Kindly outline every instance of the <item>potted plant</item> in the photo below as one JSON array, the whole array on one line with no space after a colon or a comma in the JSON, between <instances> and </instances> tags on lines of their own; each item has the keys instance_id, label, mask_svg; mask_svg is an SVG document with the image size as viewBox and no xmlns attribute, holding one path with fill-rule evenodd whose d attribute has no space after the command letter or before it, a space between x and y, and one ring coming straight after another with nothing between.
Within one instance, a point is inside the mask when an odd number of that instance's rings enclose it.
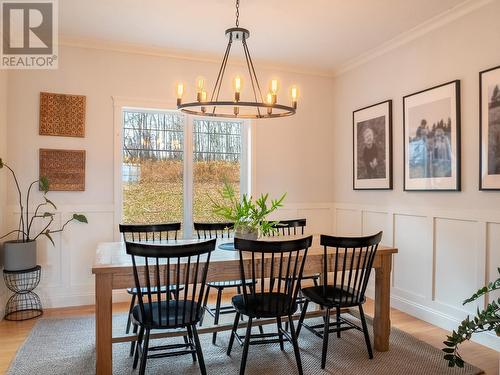
<instances>
[{"instance_id":1,"label":"potted plant","mask_svg":"<svg viewBox=\"0 0 500 375\"><path fill-rule=\"evenodd\" d=\"M447 340L443 342L446 347L442 349L445 354L443 359L447 360L450 367L464 367L464 362L458 351L458 346L465 341L470 340L473 334L482 332L493 331L500 337L500 297L496 300L492 300L483 311L478 308L476 315L472 320L468 315L461 323L457 329L453 331L451 335L447 336ZM500 277L496 281L492 282L480 289L469 298L464 301L463 305L476 300L480 297L485 295L495 290L500 290ZM498 270L500 275L500 266Z\"/></svg>"},{"instance_id":2,"label":"potted plant","mask_svg":"<svg viewBox=\"0 0 500 375\"><path fill-rule=\"evenodd\" d=\"M219 191L220 197L219 201L210 197L213 205L213 212L225 220L234 223L235 237L250 239L257 239L260 235L264 236L269 235L275 232L278 222L267 220L268 215L284 205L282 203L286 196L286 192L278 199L271 199L270 206L268 207L269 194L262 194L259 198L255 200L250 196L244 194L241 200L231 185L226 181L223 188Z\"/></svg>"},{"instance_id":3,"label":"potted plant","mask_svg":"<svg viewBox=\"0 0 500 375\"><path fill-rule=\"evenodd\" d=\"M45 196L49 190L49 180L45 177L41 177L30 184L27 190L25 204L23 204L23 197L17 177L13 169L0 158L0 169L6 168L11 172L17 191L20 215L18 228L12 230L0 237L0 240L16 233L17 239L4 242L4 269L10 271L16 271L30 269L36 266L36 240L43 235L55 245L51 234L62 232L69 223L73 221L84 223L88 222L86 216L79 214L75 214L58 229L50 229L54 219L55 213L43 209L48 207L56 210L57 208L53 202ZM30 196L31 190L37 183L45 201L37 205L34 212L30 213ZM44 225L43 229L39 231L34 231L33 225L35 221L41 219L47 221Z\"/></svg>"}]
</instances>

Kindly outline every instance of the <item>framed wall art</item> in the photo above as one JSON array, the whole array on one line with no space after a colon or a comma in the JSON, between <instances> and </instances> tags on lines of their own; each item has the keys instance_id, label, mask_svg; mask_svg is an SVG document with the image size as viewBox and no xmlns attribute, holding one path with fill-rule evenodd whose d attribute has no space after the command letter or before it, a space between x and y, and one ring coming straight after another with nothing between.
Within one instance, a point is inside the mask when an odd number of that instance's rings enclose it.
<instances>
[{"instance_id":1,"label":"framed wall art","mask_svg":"<svg viewBox=\"0 0 500 375\"><path fill-rule=\"evenodd\" d=\"M49 183L49 191L85 191L85 174L86 154L85 150L72 150L50 149L39 149L39 175L48 177Z\"/></svg>"},{"instance_id":2,"label":"framed wall art","mask_svg":"<svg viewBox=\"0 0 500 375\"><path fill-rule=\"evenodd\" d=\"M392 189L392 100L389 100L359 109L353 112L353 190L387 190Z\"/></svg>"},{"instance_id":3,"label":"framed wall art","mask_svg":"<svg viewBox=\"0 0 500 375\"><path fill-rule=\"evenodd\" d=\"M480 190L500 190L500 66L480 72L480 112L480 175L479 186Z\"/></svg>"},{"instance_id":4,"label":"framed wall art","mask_svg":"<svg viewBox=\"0 0 500 375\"><path fill-rule=\"evenodd\" d=\"M404 172L404 191L461 191L461 166L460 159L461 153L460 130L460 81L456 80L403 97Z\"/></svg>"},{"instance_id":5,"label":"framed wall art","mask_svg":"<svg viewBox=\"0 0 500 375\"><path fill-rule=\"evenodd\" d=\"M85 137L85 132L86 102L86 97L81 95L56 94L54 93L40 92L40 108L39 131L39 135L78 137Z\"/></svg>"}]
</instances>

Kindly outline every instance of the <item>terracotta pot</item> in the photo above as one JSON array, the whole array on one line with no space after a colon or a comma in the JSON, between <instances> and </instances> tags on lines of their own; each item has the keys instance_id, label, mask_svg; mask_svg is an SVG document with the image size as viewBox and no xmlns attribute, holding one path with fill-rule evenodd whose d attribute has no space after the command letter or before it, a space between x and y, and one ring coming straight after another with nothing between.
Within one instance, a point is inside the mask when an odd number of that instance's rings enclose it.
<instances>
[{"instance_id":1,"label":"terracotta pot","mask_svg":"<svg viewBox=\"0 0 500 375\"><path fill-rule=\"evenodd\" d=\"M4 249L3 252L3 261L4 269L8 271L16 271L25 270L33 268L37 265L36 252L37 248L36 241L23 242L22 240L15 240L13 241L8 241L3 244Z\"/></svg>"}]
</instances>

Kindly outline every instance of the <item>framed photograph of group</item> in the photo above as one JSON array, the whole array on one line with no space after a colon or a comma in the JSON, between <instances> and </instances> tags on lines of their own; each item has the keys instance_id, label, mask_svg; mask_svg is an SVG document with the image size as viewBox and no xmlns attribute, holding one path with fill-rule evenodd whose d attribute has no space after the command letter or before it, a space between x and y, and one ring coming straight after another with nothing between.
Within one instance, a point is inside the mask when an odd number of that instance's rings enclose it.
<instances>
[{"instance_id":1,"label":"framed photograph of group","mask_svg":"<svg viewBox=\"0 0 500 375\"><path fill-rule=\"evenodd\" d=\"M480 177L479 186L480 190L500 190L500 66L480 72L480 135Z\"/></svg>"},{"instance_id":2,"label":"framed photograph of group","mask_svg":"<svg viewBox=\"0 0 500 375\"><path fill-rule=\"evenodd\" d=\"M353 112L353 190L387 190L392 189L392 100L389 100L359 109Z\"/></svg>"},{"instance_id":3,"label":"framed photograph of group","mask_svg":"<svg viewBox=\"0 0 500 375\"><path fill-rule=\"evenodd\" d=\"M404 191L461 191L461 182L460 157L461 153L460 132L460 81L456 80L405 96L403 100L404 167Z\"/></svg>"}]
</instances>

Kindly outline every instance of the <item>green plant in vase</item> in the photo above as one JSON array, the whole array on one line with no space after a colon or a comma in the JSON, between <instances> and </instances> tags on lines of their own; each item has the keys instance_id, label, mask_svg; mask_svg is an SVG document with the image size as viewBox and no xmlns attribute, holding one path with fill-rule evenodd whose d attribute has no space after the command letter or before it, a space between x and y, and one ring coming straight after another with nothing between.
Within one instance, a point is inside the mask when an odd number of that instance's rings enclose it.
<instances>
[{"instance_id":1,"label":"green plant in vase","mask_svg":"<svg viewBox=\"0 0 500 375\"><path fill-rule=\"evenodd\" d=\"M463 320L457 329L452 332L443 343L447 346L441 350L445 353L444 358L450 367L464 367L464 362L458 350L458 346L471 338L473 334L483 332L494 331L500 338L500 297L497 300L493 299L484 310L477 309L476 317L471 318L468 316ZM474 301L481 297L486 295L491 292L496 290L500 290L500 277L496 281L492 282L480 289L469 298L464 301L463 305ZM500 275L500 266L498 270Z\"/></svg>"},{"instance_id":2,"label":"green plant in vase","mask_svg":"<svg viewBox=\"0 0 500 375\"><path fill-rule=\"evenodd\" d=\"M49 239L52 244L55 245L52 235L63 231L70 222L75 221L82 223L88 223L86 216L81 214L74 214L59 229L52 229L55 213L51 210L57 210L56 205L50 200L46 196L49 190L49 180L44 175L39 179L32 182L27 189L25 201L16 175L13 169L0 158L0 169L7 169L12 175L16 188L20 213L18 227L1 236L0 240L16 234L18 239L4 242L4 269L11 271L22 270L32 268L36 265L36 241L39 237L43 236ZM32 188L38 184L39 190L43 192L44 202L38 204L35 208L33 212L30 212L30 196ZM34 227L35 220L46 220L43 224L43 229L36 231Z\"/></svg>"},{"instance_id":3,"label":"green plant in vase","mask_svg":"<svg viewBox=\"0 0 500 375\"><path fill-rule=\"evenodd\" d=\"M241 199L234 189L229 183L225 182L224 187L220 190L218 199L210 198L212 202L214 214L229 222L234 222L235 236L242 238L257 239L260 235L266 236L276 232L277 221L270 221L266 218L277 209L283 206L283 202L286 196L286 192L279 199L271 199L268 205L269 194L263 194L258 198L254 200L251 196L243 195Z\"/></svg>"}]
</instances>

